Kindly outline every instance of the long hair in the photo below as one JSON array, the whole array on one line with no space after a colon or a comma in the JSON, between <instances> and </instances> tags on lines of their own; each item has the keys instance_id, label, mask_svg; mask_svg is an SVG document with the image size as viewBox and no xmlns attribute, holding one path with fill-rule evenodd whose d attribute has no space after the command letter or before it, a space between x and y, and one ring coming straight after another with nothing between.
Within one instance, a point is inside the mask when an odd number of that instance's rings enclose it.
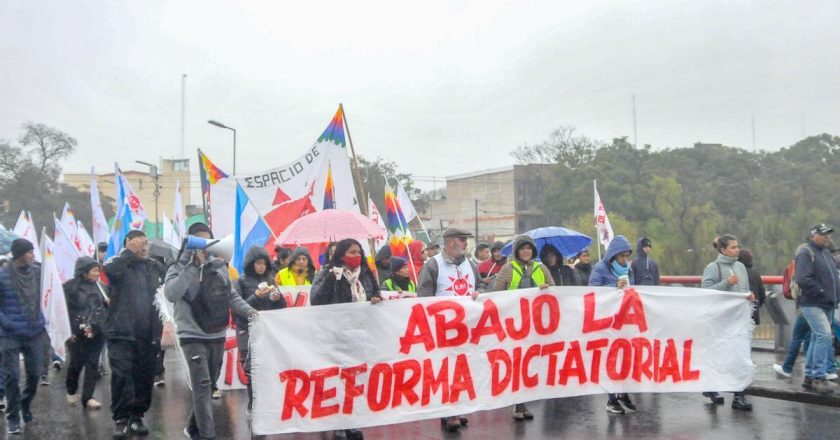
<instances>
[{"instance_id":1,"label":"long hair","mask_svg":"<svg viewBox=\"0 0 840 440\"><path fill-rule=\"evenodd\" d=\"M344 256L351 246L355 244L360 248L362 262L361 267L367 267L367 263L364 249L358 241L352 238L348 238L337 242L333 256L328 263L333 267L344 265Z\"/></svg>"}]
</instances>

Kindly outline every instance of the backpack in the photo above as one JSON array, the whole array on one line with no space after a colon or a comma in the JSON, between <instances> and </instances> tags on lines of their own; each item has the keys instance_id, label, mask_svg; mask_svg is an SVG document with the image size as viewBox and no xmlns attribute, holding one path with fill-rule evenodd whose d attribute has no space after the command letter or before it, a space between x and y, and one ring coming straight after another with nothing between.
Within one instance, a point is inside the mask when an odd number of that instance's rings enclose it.
<instances>
[{"instance_id":1,"label":"backpack","mask_svg":"<svg viewBox=\"0 0 840 440\"><path fill-rule=\"evenodd\" d=\"M797 300L801 295L801 289L795 279L795 256L784 269L782 287L784 297L793 300ZM811 256L812 263L815 262L816 257L812 249L806 244L802 244L797 249L795 255L799 255L798 254L804 246Z\"/></svg>"},{"instance_id":2,"label":"backpack","mask_svg":"<svg viewBox=\"0 0 840 440\"><path fill-rule=\"evenodd\" d=\"M229 281L219 273L218 269L226 265L223 260L214 260L203 269L200 278L199 292L192 300L188 300L194 320L204 332L211 334L221 332L227 328L229 321L230 291L231 287Z\"/></svg>"}]
</instances>

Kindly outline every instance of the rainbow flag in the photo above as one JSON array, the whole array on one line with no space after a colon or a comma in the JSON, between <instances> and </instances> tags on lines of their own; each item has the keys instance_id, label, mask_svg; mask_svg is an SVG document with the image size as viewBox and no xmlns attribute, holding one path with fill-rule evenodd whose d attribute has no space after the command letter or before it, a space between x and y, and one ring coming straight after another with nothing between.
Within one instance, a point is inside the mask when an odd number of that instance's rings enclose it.
<instances>
[{"instance_id":1,"label":"rainbow flag","mask_svg":"<svg viewBox=\"0 0 840 440\"><path fill-rule=\"evenodd\" d=\"M336 202L334 182L332 177L331 168L331 164L328 163L328 172L326 180L324 198L323 209L336 209Z\"/></svg>"},{"instance_id":2,"label":"rainbow flag","mask_svg":"<svg viewBox=\"0 0 840 440\"><path fill-rule=\"evenodd\" d=\"M222 179L230 177L209 160L209 158L198 148L198 155L202 194L202 198L204 203L205 218L206 218L208 225L212 225L212 220L210 210L210 190L211 186L217 183Z\"/></svg>"},{"instance_id":3,"label":"rainbow flag","mask_svg":"<svg viewBox=\"0 0 840 440\"><path fill-rule=\"evenodd\" d=\"M340 105L337 111L326 129L318 139L317 143L320 143L329 140L342 147L346 147L344 128L344 123L343 106Z\"/></svg>"},{"instance_id":4,"label":"rainbow flag","mask_svg":"<svg viewBox=\"0 0 840 440\"><path fill-rule=\"evenodd\" d=\"M398 199L396 194L386 181L385 190L385 223L387 228L390 233L390 244L392 256L399 256L408 259L408 245L411 241L411 237L407 232L407 224Z\"/></svg>"}]
</instances>

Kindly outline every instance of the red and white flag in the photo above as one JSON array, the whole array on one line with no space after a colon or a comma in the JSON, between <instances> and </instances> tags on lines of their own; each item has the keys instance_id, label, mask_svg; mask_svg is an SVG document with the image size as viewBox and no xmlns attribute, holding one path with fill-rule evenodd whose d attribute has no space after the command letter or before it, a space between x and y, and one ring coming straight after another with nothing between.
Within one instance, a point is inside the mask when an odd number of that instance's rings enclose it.
<instances>
[{"instance_id":1,"label":"red and white flag","mask_svg":"<svg viewBox=\"0 0 840 440\"><path fill-rule=\"evenodd\" d=\"M61 280L57 269L53 243L45 233L42 237L43 247L42 251L43 259L41 270L41 310L45 319L45 327L56 355L63 361L66 357L65 341L72 335L70 326L68 308Z\"/></svg>"},{"instance_id":2,"label":"red and white flag","mask_svg":"<svg viewBox=\"0 0 840 440\"><path fill-rule=\"evenodd\" d=\"M595 225L597 230L599 243L607 248L614 235L606 210L598 192L596 182L593 180L594 196L594 207Z\"/></svg>"},{"instance_id":3,"label":"red and white flag","mask_svg":"<svg viewBox=\"0 0 840 440\"><path fill-rule=\"evenodd\" d=\"M389 243L388 238L388 234L387 229L383 220L375 204L371 198L369 193L368 195L368 208L369 218L373 221L378 224L383 231L382 238L376 239L374 241L375 250L374 251L374 255L379 252L380 249Z\"/></svg>"},{"instance_id":4,"label":"red and white flag","mask_svg":"<svg viewBox=\"0 0 840 440\"><path fill-rule=\"evenodd\" d=\"M14 228L12 232L18 236L32 243L34 249L35 261L40 262L42 261L42 257L36 231L30 214L22 210Z\"/></svg>"},{"instance_id":5,"label":"red and white flag","mask_svg":"<svg viewBox=\"0 0 840 440\"><path fill-rule=\"evenodd\" d=\"M54 260L54 264L61 282L61 284L73 278L76 261L82 254L71 239L63 224L59 220L54 218L55 227L53 248Z\"/></svg>"},{"instance_id":6,"label":"red and white flag","mask_svg":"<svg viewBox=\"0 0 840 440\"><path fill-rule=\"evenodd\" d=\"M78 224L75 218L75 215L70 207L69 203L66 202L60 220L64 231L79 253L84 255L84 253L78 231Z\"/></svg>"},{"instance_id":7,"label":"red and white flag","mask_svg":"<svg viewBox=\"0 0 840 440\"><path fill-rule=\"evenodd\" d=\"M100 196L96 178L95 171L92 167L91 173L90 194L91 198L92 218L92 230L93 238L96 243L103 242L107 243L109 240L110 232L108 226L107 220L105 216L101 205Z\"/></svg>"},{"instance_id":8,"label":"red and white flag","mask_svg":"<svg viewBox=\"0 0 840 440\"><path fill-rule=\"evenodd\" d=\"M82 255L90 256L95 258L96 246L92 238L81 221L77 221L77 236L81 247L80 251Z\"/></svg>"}]
</instances>

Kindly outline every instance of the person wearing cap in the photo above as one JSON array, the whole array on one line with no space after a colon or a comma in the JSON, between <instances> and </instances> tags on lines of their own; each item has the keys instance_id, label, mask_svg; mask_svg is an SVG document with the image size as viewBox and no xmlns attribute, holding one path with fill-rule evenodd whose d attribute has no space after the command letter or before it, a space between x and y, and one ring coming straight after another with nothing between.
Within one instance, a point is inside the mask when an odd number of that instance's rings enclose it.
<instances>
[{"instance_id":1,"label":"person wearing cap","mask_svg":"<svg viewBox=\"0 0 840 440\"><path fill-rule=\"evenodd\" d=\"M795 258L795 272L794 279L801 291L798 302L801 311L811 330L811 337L806 356L803 387L821 394L828 394L834 392L827 382L829 375L836 378L836 371L831 371L834 367L834 355L832 330L833 314L840 298L840 283L837 266L829 251L828 246L833 229L824 224L818 224L810 229L807 242L798 247Z\"/></svg>"},{"instance_id":2,"label":"person wearing cap","mask_svg":"<svg viewBox=\"0 0 840 440\"><path fill-rule=\"evenodd\" d=\"M442 236L444 243L442 252L429 259L421 270L417 291L418 296L428 297L435 296L471 296L475 299L478 294L478 269L466 255L467 239L473 235L469 232L455 227L450 227L444 231ZM448 431L455 432L469 423L465 417L449 417L441 420Z\"/></svg>"},{"instance_id":3,"label":"person wearing cap","mask_svg":"<svg viewBox=\"0 0 840 440\"><path fill-rule=\"evenodd\" d=\"M424 251L425 257L427 261L435 256L440 253L440 245L436 243L431 243Z\"/></svg>"},{"instance_id":4,"label":"person wearing cap","mask_svg":"<svg viewBox=\"0 0 840 440\"><path fill-rule=\"evenodd\" d=\"M74 278L64 283L63 288L66 297L71 333L68 343L69 361L66 378L67 401L71 406L81 401L82 406L89 409L99 409L102 405L92 397L98 377L98 364L101 350L104 344L103 326L107 315L104 292L98 283L100 275L100 263L92 257L82 256L75 263ZM81 396L77 394L82 370L84 370L84 381Z\"/></svg>"},{"instance_id":5,"label":"person wearing cap","mask_svg":"<svg viewBox=\"0 0 840 440\"><path fill-rule=\"evenodd\" d=\"M248 304L235 290L229 276L226 262L203 249L184 252L180 260L171 266L167 272L164 287L164 295L174 306L174 318L177 328L177 334L189 372L192 406L192 410L184 434L190 439L216 439L211 401L213 397L213 384L217 383L221 368L227 330L228 309L237 317L247 319L259 312ZM203 223L194 223L188 228L187 234L206 239L213 239L211 229Z\"/></svg>"},{"instance_id":6,"label":"person wearing cap","mask_svg":"<svg viewBox=\"0 0 840 440\"><path fill-rule=\"evenodd\" d=\"M154 304L156 292L161 283L164 268L156 260L148 258L148 239L143 231L133 230L126 235L121 252L107 261L103 268L110 285L110 301L103 333L107 341L111 376L111 404L112 418L115 423L113 437L119 439L126 438L131 434L148 435L149 431L143 421L144 414L151 406L156 359L160 351L160 341L163 326L158 312Z\"/></svg>"},{"instance_id":7,"label":"person wearing cap","mask_svg":"<svg viewBox=\"0 0 840 440\"><path fill-rule=\"evenodd\" d=\"M652 243L650 238L646 237L641 237L637 243L637 256L631 263L631 272L633 275L633 285L660 285L660 276L658 263L649 256L652 248Z\"/></svg>"},{"instance_id":8,"label":"person wearing cap","mask_svg":"<svg viewBox=\"0 0 840 440\"><path fill-rule=\"evenodd\" d=\"M507 262L507 258L502 255L501 251L504 246L504 243L500 241L496 241L490 248L490 258L478 265L478 269L481 280L479 286L480 288L485 289L491 286L496 275L500 272L502 268Z\"/></svg>"},{"instance_id":9,"label":"person wearing cap","mask_svg":"<svg viewBox=\"0 0 840 440\"><path fill-rule=\"evenodd\" d=\"M25 239L15 239L11 245L12 262L0 271L0 347L2 347L2 367L5 387L7 430L9 434L19 434L21 430L21 416L26 424L33 420L31 405L37 391L39 378L43 368L46 342L45 319L40 309L41 289L40 268L34 264L34 245ZM24 358L26 381L22 395L19 386L21 353Z\"/></svg>"},{"instance_id":10,"label":"person wearing cap","mask_svg":"<svg viewBox=\"0 0 840 440\"><path fill-rule=\"evenodd\" d=\"M391 275L382 282L381 290L385 291L400 292L400 293L407 292L413 293L416 292L416 285L410 278L410 267L407 260L400 257L392 256L391 258L390 269Z\"/></svg>"}]
</instances>

